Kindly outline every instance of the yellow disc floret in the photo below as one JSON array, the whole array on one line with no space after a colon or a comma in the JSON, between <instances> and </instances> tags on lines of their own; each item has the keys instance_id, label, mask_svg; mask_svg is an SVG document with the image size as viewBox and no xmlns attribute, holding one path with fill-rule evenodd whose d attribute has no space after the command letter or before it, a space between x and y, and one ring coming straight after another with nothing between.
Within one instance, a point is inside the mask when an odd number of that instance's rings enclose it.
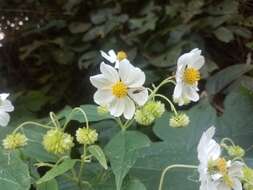
<instances>
[{"instance_id":1,"label":"yellow disc floret","mask_svg":"<svg viewBox=\"0 0 253 190\"><path fill-rule=\"evenodd\" d=\"M43 142L42 142L44 147L48 152L56 154L62 154L70 150L74 145L72 136L68 134L63 132L61 129L57 128L55 129L53 129L49 130L43 138Z\"/></svg>"},{"instance_id":2,"label":"yellow disc floret","mask_svg":"<svg viewBox=\"0 0 253 190\"><path fill-rule=\"evenodd\" d=\"M120 81L116 83L112 86L112 91L113 95L117 97L117 98L121 98L126 96L127 94L127 90L128 92L127 86L121 81Z\"/></svg>"},{"instance_id":3,"label":"yellow disc floret","mask_svg":"<svg viewBox=\"0 0 253 190\"><path fill-rule=\"evenodd\" d=\"M120 62L121 61L127 58L127 54L123 51L119 51L117 54L117 58Z\"/></svg>"},{"instance_id":4,"label":"yellow disc floret","mask_svg":"<svg viewBox=\"0 0 253 190\"><path fill-rule=\"evenodd\" d=\"M184 72L184 77L183 75L184 82L190 85L192 85L196 83L196 82L200 80L200 74L198 70L193 68L186 68Z\"/></svg>"},{"instance_id":5,"label":"yellow disc floret","mask_svg":"<svg viewBox=\"0 0 253 190\"><path fill-rule=\"evenodd\" d=\"M18 133L15 133L11 134L7 135L7 136L3 141L3 147L8 150L13 150L24 146L27 145L27 140L28 140L24 134Z\"/></svg>"},{"instance_id":6,"label":"yellow disc floret","mask_svg":"<svg viewBox=\"0 0 253 190\"><path fill-rule=\"evenodd\" d=\"M224 158L220 158L216 160L215 163L215 164L217 168L220 173L225 174L227 173L227 163L225 159Z\"/></svg>"}]
</instances>

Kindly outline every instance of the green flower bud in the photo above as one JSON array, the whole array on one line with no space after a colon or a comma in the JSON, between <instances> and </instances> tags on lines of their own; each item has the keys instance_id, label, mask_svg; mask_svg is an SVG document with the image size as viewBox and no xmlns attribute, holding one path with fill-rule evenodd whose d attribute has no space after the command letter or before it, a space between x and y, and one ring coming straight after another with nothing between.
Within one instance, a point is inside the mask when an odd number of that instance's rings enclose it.
<instances>
[{"instance_id":1,"label":"green flower bud","mask_svg":"<svg viewBox=\"0 0 253 190\"><path fill-rule=\"evenodd\" d=\"M135 114L135 118L136 122L144 126L147 126L153 123L155 119L161 117L162 115L165 111L165 105L159 101L148 101L144 106L137 110Z\"/></svg>"},{"instance_id":2,"label":"green flower bud","mask_svg":"<svg viewBox=\"0 0 253 190\"><path fill-rule=\"evenodd\" d=\"M228 146L227 148L229 156L236 157L243 157L245 155L245 151L242 147L238 146Z\"/></svg>"},{"instance_id":3,"label":"green flower bud","mask_svg":"<svg viewBox=\"0 0 253 190\"><path fill-rule=\"evenodd\" d=\"M189 117L185 114L184 113L180 113L180 114L172 116L170 119L169 125L174 128L186 127L189 123L190 121Z\"/></svg>"},{"instance_id":4,"label":"green flower bud","mask_svg":"<svg viewBox=\"0 0 253 190\"><path fill-rule=\"evenodd\" d=\"M18 133L14 133L7 135L8 136L4 139L3 140L3 145L4 149L11 150L12 150L23 147L26 145L28 140L24 134Z\"/></svg>"},{"instance_id":5,"label":"green flower bud","mask_svg":"<svg viewBox=\"0 0 253 190\"><path fill-rule=\"evenodd\" d=\"M252 186L253 182L253 169L252 169L248 167L244 167L243 170L243 176L242 180L245 182L244 185L244 189L247 190L253 190L253 184Z\"/></svg>"},{"instance_id":6,"label":"green flower bud","mask_svg":"<svg viewBox=\"0 0 253 190\"><path fill-rule=\"evenodd\" d=\"M135 118L136 122L140 124L140 125L147 126L153 123L155 119L152 113L147 112L146 113L144 109L141 109L137 110L135 114Z\"/></svg>"},{"instance_id":7,"label":"green flower bud","mask_svg":"<svg viewBox=\"0 0 253 190\"><path fill-rule=\"evenodd\" d=\"M74 145L72 136L68 134L63 132L61 129L57 128L56 128L48 131L47 131L46 135L44 135L42 144L43 144L44 147L48 152L56 154L62 154L70 150Z\"/></svg>"},{"instance_id":8,"label":"green flower bud","mask_svg":"<svg viewBox=\"0 0 253 190\"><path fill-rule=\"evenodd\" d=\"M246 184L245 182L243 186L244 190L253 190L253 185L250 184L246 182Z\"/></svg>"},{"instance_id":9,"label":"green flower bud","mask_svg":"<svg viewBox=\"0 0 253 190\"><path fill-rule=\"evenodd\" d=\"M85 128L79 128L76 132L76 137L77 141L81 144L85 144L88 145L93 144L97 141L98 137L98 135L95 129Z\"/></svg>"},{"instance_id":10,"label":"green flower bud","mask_svg":"<svg viewBox=\"0 0 253 190\"><path fill-rule=\"evenodd\" d=\"M149 102L145 104L143 108L145 111L146 112L147 112L153 115L155 119L156 118L160 118L165 111L165 105L159 101L149 101Z\"/></svg>"},{"instance_id":11,"label":"green flower bud","mask_svg":"<svg viewBox=\"0 0 253 190\"><path fill-rule=\"evenodd\" d=\"M243 170L243 179L246 181L252 181L253 183L253 169L248 167L244 167Z\"/></svg>"}]
</instances>

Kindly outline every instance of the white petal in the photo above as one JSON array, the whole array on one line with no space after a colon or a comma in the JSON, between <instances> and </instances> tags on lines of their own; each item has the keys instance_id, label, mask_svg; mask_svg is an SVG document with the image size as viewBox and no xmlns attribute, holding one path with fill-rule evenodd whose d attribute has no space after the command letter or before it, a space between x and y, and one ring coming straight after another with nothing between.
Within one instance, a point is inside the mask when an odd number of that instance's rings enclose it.
<instances>
[{"instance_id":1,"label":"white petal","mask_svg":"<svg viewBox=\"0 0 253 190\"><path fill-rule=\"evenodd\" d=\"M183 92L184 90L186 97L187 95L187 98L194 102L197 102L199 99L199 95L194 87L189 86L185 86L183 89Z\"/></svg>"},{"instance_id":2,"label":"white petal","mask_svg":"<svg viewBox=\"0 0 253 190\"><path fill-rule=\"evenodd\" d=\"M114 98L114 95L113 97L111 90L102 90L100 89L96 91L94 95L94 99L95 103L99 104L100 105L105 105L111 102Z\"/></svg>"},{"instance_id":3,"label":"white petal","mask_svg":"<svg viewBox=\"0 0 253 190\"><path fill-rule=\"evenodd\" d=\"M242 190L242 185L239 179L233 179L234 187L233 185L233 190Z\"/></svg>"},{"instance_id":4,"label":"white petal","mask_svg":"<svg viewBox=\"0 0 253 190\"><path fill-rule=\"evenodd\" d=\"M243 172L242 169L244 165L243 163L239 161L234 161L236 162L232 162L231 167L230 166L228 173L229 173L229 177L230 176L241 178L243 176Z\"/></svg>"},{"instance_id":5,"label":"white petal","mask_svg":"<svg viewBox=\"0 0 253 190\"><path fill-rule=\"evenodd\" d=\"M111 114L112 115L116 117L118 117L122 115L124 111L125 107L125 98L116 98L110 103L109 108L109 110Z\"/></svg>"},{"instance_id":6,"label":"white petal","mask_svg":"<svg viewBox=\"0 0 253 190\"><path fill-rule=\"evenodd\" d=\"M225 184L226 183L221 182L217 185L217 190L230 190L232 189Z\"/></svg>"},{"instance_id":7,"label":"white petal","mask_svg":"<svg viewBox=\"0 0 253 190\"><path fill-rule=\"evenodd\" d=\"M1 111L0 114L0 126L5 127L8 125L10 118L9 114L5 112Z\"/></svg>"},{"instance_id":8,"label":"white petal","mask_svg":"<svg viewBox=\"0 0 253 190\"><path fill-rule=\"evenodd\" d=\"M10 112L14 111L14 106L12 104L9 100L4 100L6 101L0 102L0 109L1 111Z\"/></svg>"},{"instance_id":9,"label":"white petal","mask_svg":"<svg viewBox=\"0 0 253 190\"><path fill-rule=\"evenodd\" d=\"M99 75L92 76L91 75L90 80L93 86L97 87L95 88L99 88L101 89L110 87L112 84L112 82L107 79L103 74L99 74Z\"/></svg>"},{"instance_id":10,"label":"white petal","mask_svg":"<svg viewBox=\"0 0 253 190\"><path fill-rule=\"evenodd\" d=\"M177 61L177 66L179 70L180 68L180 70L186 67L186 65L188 65L191 60L191 53L185 53L179 57Z\"/></svg>"},{"instance_id":11,"label":"white petal","mask_svg":"<svg viewBox=\"0 0 253 190\"><path fill-rule=\"evenodd\" d=\"M110 62L113 63L116 61L116 57L117 57L114 51L112 50L110 50L107 55L104 51L100 51L100 52L102 56L103 57Z\"/></svg>"},{"instance_id":12,"label":"white petal","mask_svg":"<svg viewBox=\"0 0 253 190\"><path fill-rule=\"evenodd\" d=\"M3 93L1 94L0 95L0 99L3 101L7 99L9 95L9 93Z\"/></svg>"},{"instance_id":13,"label":"white petal","mask_svg":"<svg viewBox=\"0 0 253 190\"><path fill-rule=\"evenodd\" d=\"M119 63L120 63L117 59L115 63L115 68L118 69L119 69Z\"/></svg>"},{"instance_id":14,"label":"white petal","mask_svg":"<svg viewBox=\"0 0 253 190\"><path fill-rule=\"evenodd\" d=\"M100 69L102 73L106 79L113 83L115 83L119 81L119 76L117 70L113 67L104 63L103 61L100 66Z\"/></svg>"},{"instance_id":15,"label":"white petal","mask_svg":"<svg viewBox=\"0 0 253 190\"><path fill-rule=\"evenodd\" d=\"M128 87L132 88L136 88L140 87L144 84L145 80L145 74L142 70L138 68L133 66L126 58L119 63L119 74L121 79Z\"/></svg>"},{"instance_id":16,"label":"white petal","mask_svg":"<svg viewBox=\"0 0 253 190\"><path fill-rule=\"evenodd\" d=\"M221 154L221 150L220 146L213 138L215 131L215 127L211 126L208 130L203 133L200 139L197 149L198 153L198 157L199 161L205 165L207 168L207 163L209 159L213 159L213 160L217 159L220 155Z\"/></svg>"},{"instance_id":17,"label":"white petal","mask_svg":"<svg viewBox=\"0 0 253 190\"><path fill-rule=\"evenodd\" d=\"M135 112L135 106L133 101L128 97L127 97L125 101L125 104L124 117L129 120L132 119L133 116Z\"/></svg>"},{"instance_id":18,"label":"white petal","mask_svg":"<svg viewBox=\"0 0 253 190\"><path fill-rule=\"evenodd\" d=\"M140 106L144 105L148 99L148 90L146 88L142 88L140 89L129 89L128 94L136 103Z\"/></svg>"},{"instance_id":19,"label":"white petal","mask_svg":"<svg viewBox=\"0 0 253 190\"><path fill-rule=\"evenodd\" d=\"M182 92L183 88L182 90L183 87L181 82L178 82L175 87L174 89L173 96L176 100L177 99L181 98L182 94Z\"/></svg>"},{"instance_id":20,"label":"white petal","mask_svg":"<svg viewBox=\"0 0 253 190\"><path fill-rule=\"evenodd\" d=\"M108 55L109 53L110 57L113 57L116 61L117 59L117 55L114 50L109 50Z\"/></svg>"},{"instance_id":21,"label":"white petal","mask_svg":"<svg viewBox=\"0 0 253 190\"><path fill-rule=\"evenodd\" d=\"M204 65L205 60L203 56L198 56L194 58L191 63L188 64L188 66L194 68L198 70Z\"/></svg>"}]
</instances>

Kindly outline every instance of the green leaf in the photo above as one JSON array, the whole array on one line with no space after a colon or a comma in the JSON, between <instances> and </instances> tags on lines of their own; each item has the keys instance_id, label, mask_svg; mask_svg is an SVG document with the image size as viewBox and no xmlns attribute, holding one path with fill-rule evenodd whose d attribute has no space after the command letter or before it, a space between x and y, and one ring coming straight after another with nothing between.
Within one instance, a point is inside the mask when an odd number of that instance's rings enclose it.
<instances>
[{"instance_id":1,"label":"green leaf","mask_svg":"<svg viewBox=\"0 0 253 190\"><path fill-rule=\"evenodd\" d=\"M169 126L169 118L170 118L172 114L171 113L167 113L163 115L161 119L158 120L155 124L153 128L154 133L161 139L169 142L178 144L181 143L183 144L189 149L193 147L197 144L199 138L204 130L215 124L216 118L215 110L210 106L209 102L205 99L195 106L190 110L186 112L185 113L189 116L190 120L190 121L189 125L185 128L177 129L179 128L173 128Z\"/></svg>"},{"instance_id":2,"label":"green leaf","mask_svg":"<svg viewBox=\"0 0 253 190\"><path fill-rule=\"evenodd\" d=\"M36 126L31 125L27 125L23 130L25 134L29 140L28 142L28 146L24 147L23 153L30 158L31 158L42 161L43 162L55 162L57 159L58 158L54 155L50 154L46 151L42 145L43 136L46 132L46 130Z\"/></svg>"},{"instance_id":3,"label":"green leaf","mask_svg":"<svg viewBox=\"0 0 253 190\"><path fill-rule=\"evenodd\" d=\"M252 65L240 64L236 64L238 65L233 65L222 70L209 78L207 82L206 88L209 94L213 95L219 92L233 81L242 75L253 69L253 67Z\"/></svg>"},{"instance_id":4,"label":"green leaf","mask_svg":"<svg viewBox=\"0 0 253 190\"><path fill-rule=\"evenodd\" d=\"M144 183L148 190L158 189L159 182L162 171L169 165L176 164L197 164L197 145L203 132L212 125L216 125L216 112L210 105L206 99L205 99L188 111L186 112L190 118L190 123L188 127L182 128L175 128L169 127L169 119L171 115L170 113L166 113L159 119L158 119L153 128L156 135L164 141L162 142L151 143L151 146L146 148L141 151L137 161L130 173L140 179ZM198 189L198 184L192 181L199 180L196 171L191 169L173 169L166 175L163 190L181 189L194 190Z\"/></svg>"},{"instance_id":5,"label":"green leaf","mask_svg":"<svg viewBox=\"0 0 253 190\"><path fill-rule=\"evenodd\" d=\"M126 190L146 190L146 188L142 182L140 180L136 179L132 179L131 181L130 179L126 186L126 187L122 189Z\"/></svg>"},{"instance_id":6,"label":"green leaf","mask_svg":"<svg viewBox=\"0 0 253 190\"><path fill-rule=\"evenodd\" d=\"M218 29L214 31L214 33L218 40L219 38L219 40L224 42L226 43L231 42L234 38L234 36L232 32L228 29L224 27L219 27Z\"/></svg>"},{"instance_id":7,"label":"green leaf","mask_svg":"<svg viewBox=\"0 0 253 190\"><path fill-rule=\"evenodd\" d=\"M182 50L182 47L183 43L181 43L171 49L167 52L164 53L157 57L150 60L150 63L155 66L160 67L166 67L171 66L176 64L176 61L178 57L179 57Z\"/></svg>"},{"instance_id":8,"label":"green leaf","mask_svg":"<svg viewBox=\"0 0 253 190\"><path fill-rule=\"evenodd\" d=\"M139 150L150 145L150 141L147 136L139 132L133 131L122 131L117 134L117 135L113 137L106 147L106 153L110 161L113 173L114 173L116 182L116 190L120 190L123 182L124 177L125 177L132 166L133 166L137 159Z\"/></svg>"},{"instance_id":9,"label":"green leaf","mask_svg":"<svg viewBox=\"0 0 253 190\"><path fill-rule=\"evenodd\" d=\"M53 179L58 176L63 174L69 170L73 168L76 162L76 160L73 160L68 159L64 160L61 164L55 166L51 169L41 178L37 181L37 184L42 184L40 183L46 182Z\"/></svg>"},{"instance_id":10,"label":"green leaf","mask_svg":"<svg viewBox=\"0 0 253 190\"><path fill-rule=\"evenodd\" d=\"M20 159L14 152L10 153L11 152L4 152L0 147L0 167L1 165L0 172L0 179L1 189L8 190L28 190L30 189L31 179L29 174L29 170L27 165L22 161Z\"/></svg>"},{"instance_id":11,"label":"green leaf","mask_svg":"<svg viewBox=\"0 0 253 190\"><path fill-rule=\"evenodd\" d=\"M108 119L109 119L113 118L108 114L103 115L103 116L98 114L97 111L97 106L95 105L81 105L80 107L84 110L87 115L89 121L92 122ZM71 112L72 110L72 108L68 106L66 106L62 111L57 114L58 118L67 118ZM70 119L72 120L79 121L77 122L84 123L85 121L84 116L80 112L76 111L72 116L74 116Z\"/></svg>"},{"instance_id":12,"label":"green leaf","mask_svg":"<svg viewBox=\"0 0 253 190\"><path fill-rule=\"evenodd\" d=\"M54 179L52 179L46 182L44 182L42 183L37 185L37 190L58 190L58 184L56 180Z\"/></svg>"},{"instance_id":13,"label":"green leaf","mask_svg":"<svg viewBox=\"0 0 253 190\"><path fill-rule=\"evenodd\" d=\"M253 96L246 90L237 90L227 96L225 100L224 105L225 110L223 114L218 120L218 131L217 131L220 137L225 137L225 136L230 138L234 141L241 146L242 146L247 149L253 144L252 140L253 136L253 129L252 125L253 121L252 115L253 111Z\"/></svg>"},{"instance_id":14,"label":"green leaf","mask_svg":"<svg viewBox=\"0 0 253 190\"><path fill-rule=\"evenodd\" d=\"M88 51L90 52L86 52L79 58L78 65L80 69L87 69L90 65L95 63L96 61L97 55L97 51Z\"/></svg>"},{"instance_id":15,"label":"green leaf","mask_svg":"<svg viewBox=\"0 0 253 190\"><path fill-rule=\"evenodd\" d=\"M88 30L91 26L91 25L90 23L74 22L70 24L69 27L70 32L74 34L81 33L82 33Z\"/></svg>"},{"instance_id":16,"label":"green leaf","mask_svg":"<svg viewBox=\"0 0 253 190\"><path fill-rule=\"evenodd\" d=\"M88 151L97 159L102 166L106 169L108 168L106 158L102 149L97 145L93 145L88 147Z\"/></svg>"}]
</instances>

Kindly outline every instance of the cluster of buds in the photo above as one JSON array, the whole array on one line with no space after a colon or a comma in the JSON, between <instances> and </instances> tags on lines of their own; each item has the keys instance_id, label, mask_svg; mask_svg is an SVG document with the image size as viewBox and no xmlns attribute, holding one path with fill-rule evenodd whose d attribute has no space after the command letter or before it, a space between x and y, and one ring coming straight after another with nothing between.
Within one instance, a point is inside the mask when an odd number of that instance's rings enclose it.
<instances>
[{"instance_id":1,"label":"cluster of buds","mask_svg":"<svg viewBox=\"0 0 253 190\"><path fill-rule=\"evenodd\" d=\"M26 144L27 146L27 141L28 141L27 137L23 134L19 133L14 133L7 135L8 136L4 139L3 140L3 147L7 150L13 150L24 147Z\"/></svg>"},{"instance_id":2,"label":"cluster of buds","mask_svg":"<svg viewBox=\"0 0 253 190\"><path fill-rule=\"evenodd\" d=\"M55 128L50 130L44 135L42 144L43 144L44 147L48 152L56 154L62 154L70 150L74 145L72 136L68 134L63 132L63 130L59 128Z\"/></svg>"},{"instance_id":3,"label":"cluster of buds","mask_svg":"<svg viewBox=\"0 0 253 190\"><path fill-rule=\"evenodd\" d=\"M160 118L165 111L165 105L159 101L152 101L154 100L147 102L144 106L138 109L135 114L135 118L136 122L144 126L147 126L151 124L156 120L154 119Z\"/></svg>"}]
</instances>

